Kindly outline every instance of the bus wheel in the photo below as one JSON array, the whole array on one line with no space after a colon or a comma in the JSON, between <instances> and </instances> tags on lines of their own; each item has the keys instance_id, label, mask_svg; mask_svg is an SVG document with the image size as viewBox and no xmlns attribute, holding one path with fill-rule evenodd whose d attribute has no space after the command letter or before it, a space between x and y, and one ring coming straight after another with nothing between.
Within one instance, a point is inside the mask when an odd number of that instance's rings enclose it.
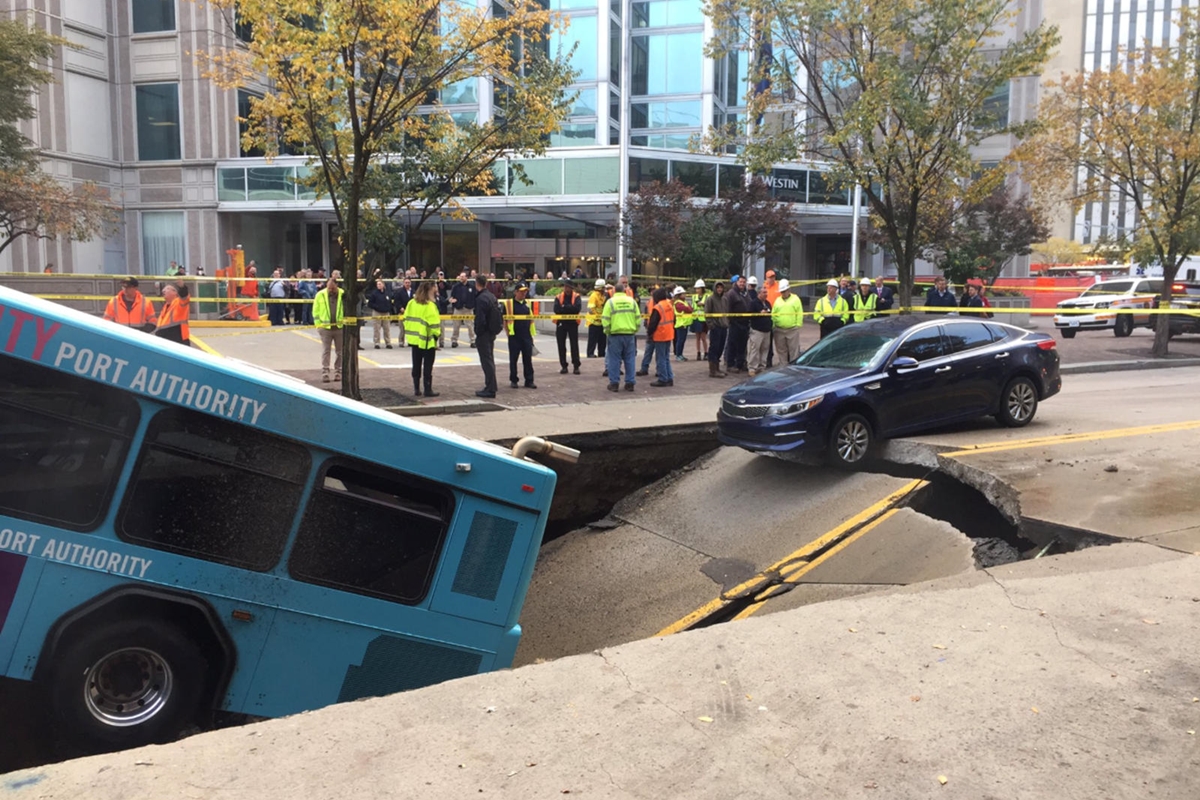
<instances>
[{"instance_id":1,"label":"bus wheel","mask_svg":"<svg viewBox=\"0 0 1200 800\"><path fill-rule=\"evenodd\" d=\"M203 695L207 665L199 648L174 626L153 621L132 621L100 626L97 630L88 631L62 646L56 653L50 688L51 701L62 735L91 753L173 740L194 721Z\"/></svg>"}]
</instances>

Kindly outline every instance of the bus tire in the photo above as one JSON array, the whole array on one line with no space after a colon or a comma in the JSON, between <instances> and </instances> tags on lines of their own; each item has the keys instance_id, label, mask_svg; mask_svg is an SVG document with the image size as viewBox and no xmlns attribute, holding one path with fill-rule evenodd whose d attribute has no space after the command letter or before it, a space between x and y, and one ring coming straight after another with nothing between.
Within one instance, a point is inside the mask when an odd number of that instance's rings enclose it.
<instances>
[{"instance_id":1,"label":"bus tire","mask_svg":"<svg viewBox=\"0 0 1200 800\"><path fill-rule=\"evenodd\" d=\"M60 645L49 681L49 699L62 736L87 752L102 752L171 741L193 724L203 698L208 666L201 649L174 625L152 620L131 620L102 625Z\"/></svg>"}]
</instances>

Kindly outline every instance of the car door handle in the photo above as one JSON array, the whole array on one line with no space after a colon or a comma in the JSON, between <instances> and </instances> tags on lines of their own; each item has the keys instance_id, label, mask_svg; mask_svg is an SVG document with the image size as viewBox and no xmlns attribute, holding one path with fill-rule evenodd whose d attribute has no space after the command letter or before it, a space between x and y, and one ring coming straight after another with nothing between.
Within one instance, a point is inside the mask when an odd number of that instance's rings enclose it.
<instances>
[{"instance_id":1,"label":"car door handle","mask_svg":"<svg viewBox=\"0 0 1200 800\"><path fill-rule=\"evenodd\" d=\"M1006 358L1010 356L1010 354L1008 351L995 355L995 359L1001 359Z\"/></svg>"},{"instance_id":2,"label":"car door handle","mask_svg":"<svg viewBox=\"0 0 1200 800\"><path fill-rule=\"evenodd\" d=\"M934 370L935 374L947 372L951 370L951 366L947 365L947 366L940 367Z\"/></svg>"}]
</instances>

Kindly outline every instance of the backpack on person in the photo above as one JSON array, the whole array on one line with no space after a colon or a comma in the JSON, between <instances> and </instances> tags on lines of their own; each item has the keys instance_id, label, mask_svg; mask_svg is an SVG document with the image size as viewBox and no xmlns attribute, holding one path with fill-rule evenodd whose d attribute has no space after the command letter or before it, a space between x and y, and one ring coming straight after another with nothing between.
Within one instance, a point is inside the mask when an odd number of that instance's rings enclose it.
<instances>
[{"instance_id":1,"label":"backpack on person","mask_svg":"<svg viewBox=\"0 0 1200 800\"><path fill-rule=\"evenodd\" d=\"M487 332L493 336L498 336L504 329L504 319L499 304L494 301L490 306L487 317Z\"/></svg>"}]
</instances>

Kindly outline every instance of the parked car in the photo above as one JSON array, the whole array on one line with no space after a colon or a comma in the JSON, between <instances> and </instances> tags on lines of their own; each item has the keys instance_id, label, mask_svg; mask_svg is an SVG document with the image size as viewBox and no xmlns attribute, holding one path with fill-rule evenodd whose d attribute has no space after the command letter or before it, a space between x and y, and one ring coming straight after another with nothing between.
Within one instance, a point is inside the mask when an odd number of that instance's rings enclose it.
<instances>
[{"instance_id":1,"label":"parked car","mask_svg":"<svg viewBox=\"0 0 1200 800\"><path fill-rule=\"evenodd\" d=\"M868 460L876 441L985 415L994 415L1002 426L1023 427L1035 417L1039 402L1060 391L1059 360L1053 337L995 321L906 315L871 320L849 326L826 337L789 364L767 371L725 392L717 416L719 441L755 452L780 455L805 452L824 452L829 463L855 469Z\"/></svg>"},{"instance_id":2,"label":"parked car","mask_svg":"<svg viewBox=\"0 0 1200 800\"><path fill-rule=\"evenodd\" d=\"M1153 315L1146 313L1136 313L1137 309L1150 309L1155 307L1156 299L1162 290L1163 282L1160 278L1129 277L1099 281L1075 298L1061 301L1056 305L1060 309L1090 309L1093 313L1077 313L1055 314L1054 323L1064 339L1073 338L1078 330L1111 329L1116 337L1129 336L1135 327L1153 327ZM1120 309L1135 310L1130 313L1117 313Z\"/></svg>"},{"instance_id":3,"label":"parked car","mask_svg":"<svg viewBox=\"0 0 1200 800\"><path fill-rule=\"evenodd\" d=\"M1167 319L1170 326L1170 335L1174 336L1182 334L1200 333L1200 282L1190 281L1176 281L1172 286L1172 296L1170 307L1174 312L1167 315L1159 315L1159 319ZM1175 309L1182 313L1174 313Z\"/></svg>"}]
</instances>

